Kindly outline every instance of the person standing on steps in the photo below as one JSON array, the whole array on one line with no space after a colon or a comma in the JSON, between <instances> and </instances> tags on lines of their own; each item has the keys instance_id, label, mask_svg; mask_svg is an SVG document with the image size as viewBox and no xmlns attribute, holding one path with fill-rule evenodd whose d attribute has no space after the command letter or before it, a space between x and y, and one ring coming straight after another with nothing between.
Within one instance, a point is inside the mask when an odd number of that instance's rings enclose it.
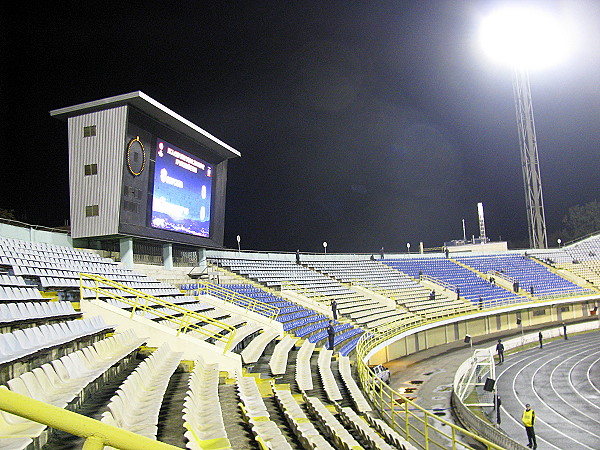
<instances>
[{"instance_id":1,"label":"person standing on steps","mask_svg":"<svg viewBox=\"0 0 600 450\"><path fill-rule=\"evenodd\" d=\"M333 351L334 349L335 330L334 329L333 320L329 320L329 324L327 329L329 349Z\"/></svg>"},{"instance_id":2,"label":"person standing on steps","mask_svg":"<svg viewBox=\"0 0 600 450\"><path fill-rule=\"evenodd\" d=\"M333 300L331 303L331 308L334 322L335 321L337 320L337 304L336 300Z\"/></svg>"},{"instance_id":3,"label":"person standing on steps","mask_svg":"<svg viewBox=\"0 0 600 450\"><path fill-rule=\"evenodd\" d=\"M527 447L537 449L537 445L534 428L535 418L535 412L531 409L530 404L526 404L526 408L523 413L522 418L522 422L525 427L528 439Z\"/></svg>"},{"instance_id":4,"label":"person standing on steps","mask_svg":"<svg viewBox=\"0 0 600 450\"><path fill-rule=\"evenodd\" d=\"M504 361L504 346L501 341L501 339L498 339L498 342L496 346L496 350L498 354L499 358L499 364L502 364Z\"/></svg>"},{"instance_id":5,"label":"person standing on steps","mask_svg":"<svg viewBox=\"0 0 600 450\"><path fill-rule=\"evenodd\" d=\"M299 249L297 249L296 252L296 264L300 265L300 256Z\"/></svg>"}]
</instances>

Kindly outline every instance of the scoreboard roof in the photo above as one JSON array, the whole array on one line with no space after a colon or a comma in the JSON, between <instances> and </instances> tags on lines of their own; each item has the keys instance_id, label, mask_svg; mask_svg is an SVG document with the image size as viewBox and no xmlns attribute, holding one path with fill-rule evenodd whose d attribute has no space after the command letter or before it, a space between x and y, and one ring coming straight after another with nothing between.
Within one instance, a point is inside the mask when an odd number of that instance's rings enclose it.
<instances>
[{"instance_id":1,"label":"scoreboard roof","mask_svg":"<svg viewBox=\"0 0 600 450\"><path fill-rule=\"evenodd\" d=\"M228 159L241 156L240 152L217 138L195 124L179 115L157 101L140 91L129 93L79 104L50 111L50 115L62 120L88 113L124 105L130 105L147 114L151 117L179 132L208 147L224 159Z\"/></svg>"}]
</instances>

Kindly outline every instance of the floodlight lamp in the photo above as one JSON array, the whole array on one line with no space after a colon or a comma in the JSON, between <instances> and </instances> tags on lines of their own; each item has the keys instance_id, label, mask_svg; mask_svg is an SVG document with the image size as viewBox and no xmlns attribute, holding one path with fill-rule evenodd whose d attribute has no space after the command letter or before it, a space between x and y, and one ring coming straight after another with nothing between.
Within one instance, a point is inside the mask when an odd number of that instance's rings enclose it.
<instances>
[{"instance_id":1,"label":"floodlight lamp","mask_svg":"<svg viewBox=\"0 0 600 450\"><path fill-rule=\"evenodd\" d=\"M499 63L509 64L515 67L531 70L538 70L560 63L567 55L572 45L573 34L566 20L562 21L546 11L529 7L512 6L497 10L484 17L481 23L480 34L480 42L485 53L493 60Z\"/></svg>"}]
</instances>

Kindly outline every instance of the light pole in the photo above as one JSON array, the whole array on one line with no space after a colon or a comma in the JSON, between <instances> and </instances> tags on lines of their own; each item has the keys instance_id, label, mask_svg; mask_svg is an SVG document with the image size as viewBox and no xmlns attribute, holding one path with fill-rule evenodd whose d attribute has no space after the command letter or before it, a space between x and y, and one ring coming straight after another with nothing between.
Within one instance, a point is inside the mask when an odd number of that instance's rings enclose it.
<instances>
[{"instance_id":1,"label":"light pole","mask_svg":"<svg viewBox=\"0 0 600 450\"><path fill-rule=\"evenodd\" d=\"M409 243L406 244L407 248L407 253L410 254L410 248L411 244Z\"/></svg>"},{"instance_id":2,"label":"light pole","mask_svg":"<svg viewBox=\"0 0 600 450\"><path fill-rule=\"evenodd\" d=\"M241 253L241 246L240 248L241 236L239 235L237 235L236 238L238 246L238 253Z\"/></svg>"},{"instance_id":3,"label":"light pole","mask_svg":"<svg viewBox=\"0 0 600 450\"><path fill-rule=\"evenodd\" d=\"M559 237L557 240L558 247L560 250L560 248L562 241Z\"/></svg>"},{"instance_id":4,"label":"light pole","mask_svg":"<svg viewBox=\"0 0 600 450\"><path fill-rule=\"evenodd\" d=\"M324 241L322 245L323 245L324 249L324 252L326 255L327 251L327 245L328 245L326 241Z\"/></svg>"},{"instance_id":5,"label":"light pole","mask_svg":"<svg viewBox=\"0 0 600 450\"><path fill-rule=\"evenodd\" d=\"M522 172L525 191L530 248L547 248L547 236L540 169L529 79L530 70L550 65L563 57L567 52L568 42L566 28L546 12L524 7L506 7L490 14L482 22L481 39L484 49L492 59L510 64L513 68L513 88L521 157Z\"/></svg>"}]
</instances>

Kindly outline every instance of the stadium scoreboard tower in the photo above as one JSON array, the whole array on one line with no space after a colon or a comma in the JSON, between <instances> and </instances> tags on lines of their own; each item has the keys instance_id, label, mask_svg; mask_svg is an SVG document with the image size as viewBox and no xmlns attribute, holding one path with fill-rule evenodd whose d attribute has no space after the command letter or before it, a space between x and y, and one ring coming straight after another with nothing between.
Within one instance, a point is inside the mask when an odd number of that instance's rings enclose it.
<instances>
[{"instance_id":1,"label":"stadium scoreboard tower","mask_svg":"<svg viewBox=\"0 0 600 450\"><path fill-rule=\"evenodd\" d=\"M111 239L127 240L131 243L133 239L151 240L189 245L196 247L223 247L227 164L229 159L241 156L238 151L143 93L139 91L50 111L50 115L68 122L69 173L71 232L74 239L91 241Z\"/></svg>"}]
</instances>

